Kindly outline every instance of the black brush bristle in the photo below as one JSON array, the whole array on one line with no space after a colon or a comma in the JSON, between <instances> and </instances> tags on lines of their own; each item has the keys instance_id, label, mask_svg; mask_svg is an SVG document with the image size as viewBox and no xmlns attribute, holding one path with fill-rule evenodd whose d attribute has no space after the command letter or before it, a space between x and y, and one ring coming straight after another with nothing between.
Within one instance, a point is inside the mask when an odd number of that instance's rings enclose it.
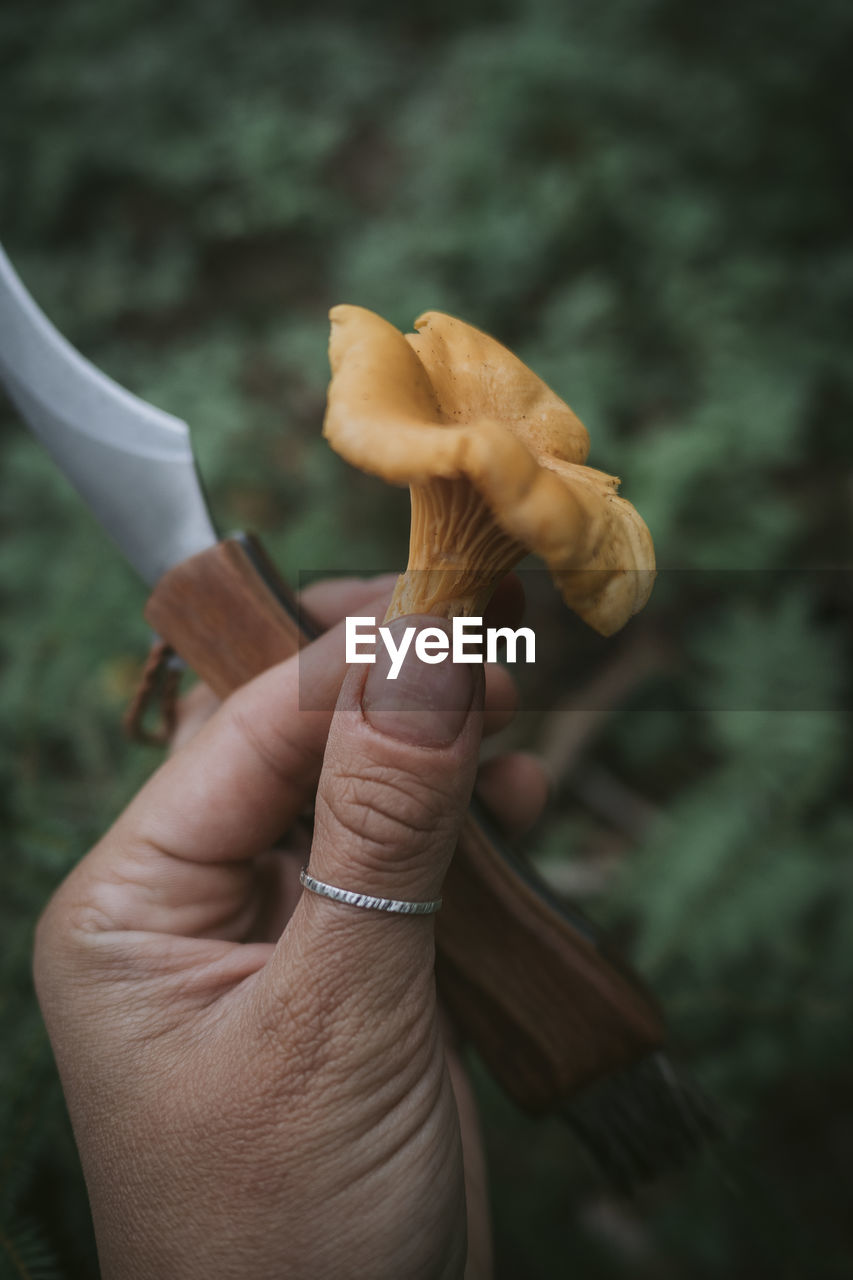
<instances>
[{"instance_id":1,"label":"black brush bristle","mask_svg":"<svg viewBox=\"0 0 853 1280\"><path fill-rule=\"evenodd\" d=\"M622 1193L630 1193L644 1183L683 1167L707 1144L724 1136L721 1118L710 1101L673 1063L665 1052L657 1052L629 1068L603 1078L576 1095L560 1113L609 1182Z\"/></svg>"}]
</instances>

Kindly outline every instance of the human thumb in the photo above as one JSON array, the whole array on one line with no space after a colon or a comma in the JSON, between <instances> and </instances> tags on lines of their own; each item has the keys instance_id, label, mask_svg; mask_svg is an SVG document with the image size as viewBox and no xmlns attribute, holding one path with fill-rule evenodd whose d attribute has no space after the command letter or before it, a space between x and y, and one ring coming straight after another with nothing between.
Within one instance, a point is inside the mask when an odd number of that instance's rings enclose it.
<instances>
[{"instance_id":1,"label":"human thumb","mask_svg":"<svg viewBox=\"0 0 853 1280\"><path fill-rule=\"evenodd\" d=\"M425 662L417 655L412 637L428 626L450 632L444 620L412 616L394 620L389 629L398 653L408 627L410 642L398 671L383 648L372 666L354 666L345 679L334 715L317 796L314 839L308 870L317 881L371 897L421 903L438 899L474 784L482 722L483 678L481 664L452 662L448 653L441 662ZM402 959L400 948L420 950L431 947L431 917L391 914L305 893L293 923L311 952L311 935L335 936L338 951L356 947L361 956L368 950L371 963L380 963L384 952Z\"/></svg>"}]
</instances>

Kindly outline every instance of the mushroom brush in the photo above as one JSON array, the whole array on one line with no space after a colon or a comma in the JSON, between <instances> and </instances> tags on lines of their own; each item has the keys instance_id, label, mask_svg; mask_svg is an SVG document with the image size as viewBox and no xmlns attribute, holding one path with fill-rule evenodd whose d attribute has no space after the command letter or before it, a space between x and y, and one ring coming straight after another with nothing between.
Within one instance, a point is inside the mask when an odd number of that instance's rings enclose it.
<instances>
[{"instance_id":1,"label":"mushroom brush","mask_svg":"<svg viewBox=\"0 0 853 1280\"><path fill-rule=\"evenodd\" d=\"M415 322L415 333L404 335L378 315L357 306L338 306L331 311L330 380L324 434L335 451L360 469L410 489L412 513L408 567L398 580L385 620L408 614L479 618L501 578L530 551L542 557L568 606L598 632L610 636L646 603L655 577L654 549L648 529L634 507L618 495L619 480L585 465L590 437L572 410L511 352L490 337L458 319L431 311ZM665 1032L653 997L613 955L606 938L578 910L559 900L523 860L503 845L484 814L475 811L447 874L443 910L436 919L437 975L442 996L510 1096L528 1111L560 1111L611 1179L623 1188L683 1161L717 1129L706 1100L661 1051ZM473 971L469 957L475 950L481 969Z\"/></svg>"}]
</instances>

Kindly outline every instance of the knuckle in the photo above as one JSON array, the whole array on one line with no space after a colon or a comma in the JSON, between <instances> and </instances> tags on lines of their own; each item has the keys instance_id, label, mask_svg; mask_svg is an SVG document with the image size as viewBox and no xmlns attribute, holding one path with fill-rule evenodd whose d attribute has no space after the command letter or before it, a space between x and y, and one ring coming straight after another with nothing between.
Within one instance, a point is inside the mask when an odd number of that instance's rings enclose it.
<instances>
[{"instance_id":1,"label":"knuckle","mask_svg":"<svg viewBox=\"0 0 853 1280\"><path fill-rule=\"evenodd\" d=\"M54 892L42 912L35 926L33 952L33 976L37 996L41 1002L52 993L85 985L94 975L100 979L121 976L135 968L136 956L134 936L123 934L117 896L110 885L85 873L85 862L79 865Z\"/></svg>"},{"instance_id":2,"label":"knuckle","mask_svg":"<svg viewBox=\"0 0 853 1280\"><path fill-rule=\"evenodd\" d=\"M54 893L44 908L35 926L32 959L32 973L36 997L44 1013L64 1006L80 986L84 985L94 963L102 958L96 943L98 934L104 927L104 919L99 906L78 894L71 876Z\"/></svg>"},{"instance_id":3,"label":"knuckle","mask_svg":"<svg viewBox=\"0 0 853 1280\"><path fill-rule=\"evenodd\" d=\"M318 799L318 816L331 825L332 833L343 834L356 840L365 852L372 851L384 860L388 854L407 851L420 852L424 846L443 835L447 825L447 799L424 779L409 775L394 774L385 767L363 767L357 772L332 771Z\"/></svg>"},{"instance_id":4,"label":"knuckle","mask_svg":"<svg viewBox=\"0 0 853 1280\"><path fill-rule=\"evenodd\" d=\"M244 707L238 698L227 704L232 726L264 769L269 772L278 783L289 788L294 787L301 777L319 774L322 759L321 749L308 739L303 740L293 733L291 724L271 718L261 728L250 712Z\"/></svg>"},{"instance_id":5,"label":"knuckle","mask_svg":"<svg viewBox=\"0 0 853 1280\"><path fill-rule=\"evenodd\" d=\"M34 958L40 971L44 971L46 965L59 956L66 948L70 939L77 934L90 932L97 927L88 904L81 901L72 891L70 878L58 887L48 901L37 921L34 934Z\"/></svg>"},{"instance_id":6,"label":"knuckle","mask_svg":"<svg viewBox=\"0 0 853 1280\"><path fill-rule=\"evenodd\" d=\"M177 709L177 722L169 746L170 752L173 754L192 739L214 713L220 704L219 700L207 685L199 684L179 701Z\"/></svg>"}]
</instances>

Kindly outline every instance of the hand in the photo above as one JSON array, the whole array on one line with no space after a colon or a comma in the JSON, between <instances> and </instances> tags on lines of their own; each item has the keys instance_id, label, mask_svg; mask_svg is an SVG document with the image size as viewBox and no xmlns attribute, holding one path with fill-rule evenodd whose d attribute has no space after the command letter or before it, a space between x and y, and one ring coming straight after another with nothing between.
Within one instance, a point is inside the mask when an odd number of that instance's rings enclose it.
<instances>
[{"instance_id":1,"label":"hand","mask_svg":"<svg viewBox=\"0 0 853 1280\"><path fill-rule=\"evenodd\" d=\"M473 1109L458 1062L445 1046L434 990L432 919L362 910L301 893L296 876L309 854L298 838L299 821L317 789L311 872L321 880L377 895L418 901L438 897L472 788L484 718L497 728L512 712L513 693L506 672L493 671L485 704L480 667L406 663L396 683L385 680L382 662L345 673L341 626L229 698L158 771L56 893L38 925L35 960L36 987L53 1043L86 1175L105 1280L237 1280L462 1276L468 1254L462 1136L472 1136ZM483 787L518 826L538 808L544 784L530 761L495 761ZM488 1249L479 1151L467 1146L471 1274L488 1274ZM367 607L365 584L323 585L306 602L325 625L346 613L380 613ZM319 706L337 703L336 712L299 710L300 681ZM270 849L285 831L295 832L289 853ZM195 697L196 724L209 710L203 691Z\"/></svg>"}]
</instances>

